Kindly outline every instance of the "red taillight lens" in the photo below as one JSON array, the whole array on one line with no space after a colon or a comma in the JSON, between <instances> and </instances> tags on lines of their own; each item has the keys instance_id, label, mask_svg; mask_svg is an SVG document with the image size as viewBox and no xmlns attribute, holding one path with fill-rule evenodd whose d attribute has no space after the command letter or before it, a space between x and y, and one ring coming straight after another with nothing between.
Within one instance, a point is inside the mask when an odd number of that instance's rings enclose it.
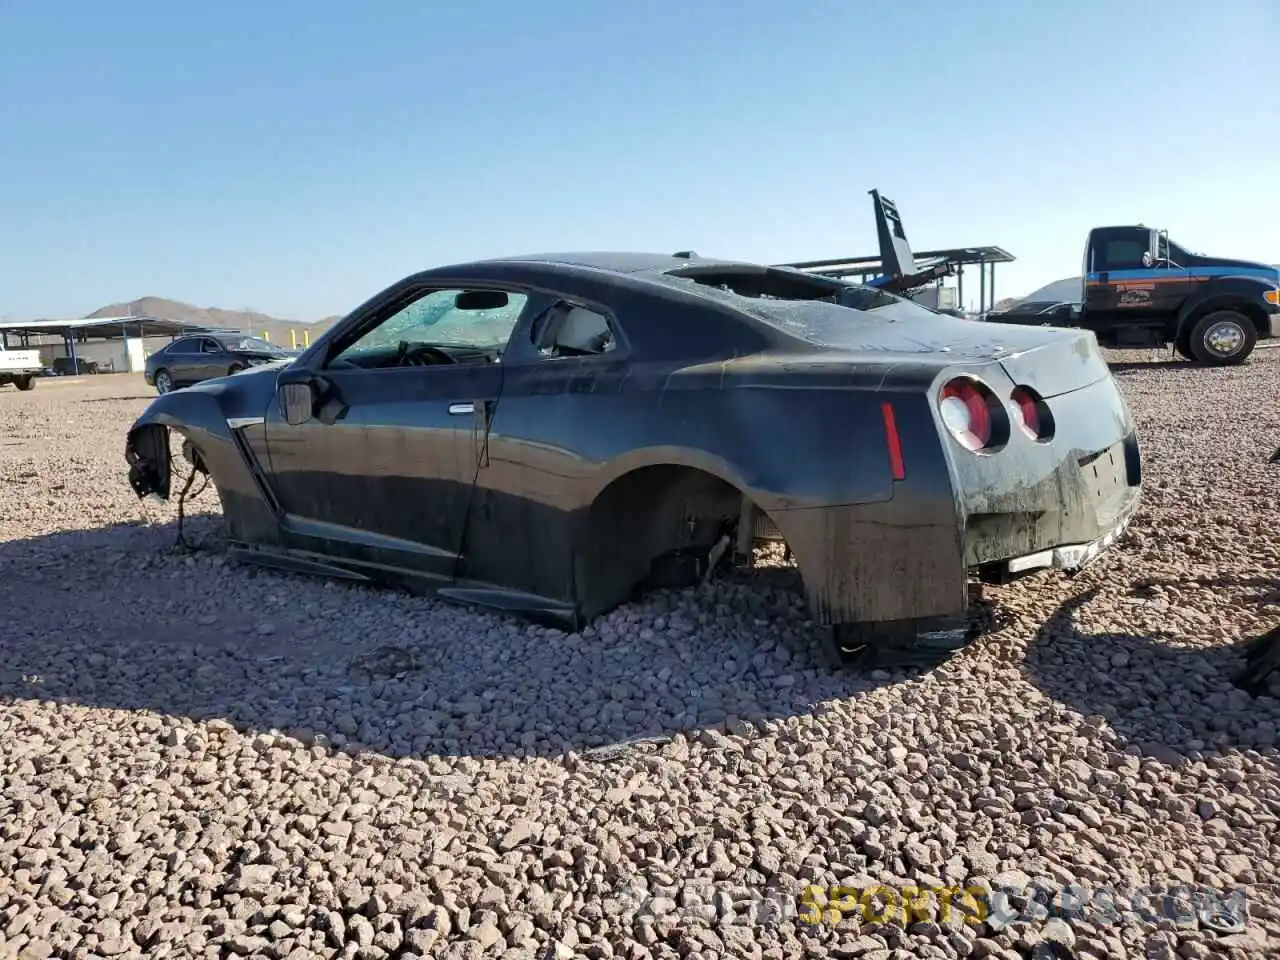
<instances>
[{"instance_id":1,"label":"red taillight lens","mask_svg":"<svg viewBox=\"0 0 1280 960\"><path fill-rule=\"evenodd\" d=\"M1011 398L1023 431L1037 441L1046 442L1052 438L1054 431L1053 419L1046 403L1035 391L1028 387L1018 386L1012 391Z\"/></svg>"},{"instance_id":2,"label":"red taillight lens","mask_svg":"<svg viewBox=\"0 0 1280 960\"><path fill-rule=\"evenodd\" d=\"M960 444L973 451L987 449L996 438L993 408L1000 409L991 392L977 381L969 378L961 377L949 381L943 388L940 395L940 412L944 424Z\"/></svg>"}]
</instances>

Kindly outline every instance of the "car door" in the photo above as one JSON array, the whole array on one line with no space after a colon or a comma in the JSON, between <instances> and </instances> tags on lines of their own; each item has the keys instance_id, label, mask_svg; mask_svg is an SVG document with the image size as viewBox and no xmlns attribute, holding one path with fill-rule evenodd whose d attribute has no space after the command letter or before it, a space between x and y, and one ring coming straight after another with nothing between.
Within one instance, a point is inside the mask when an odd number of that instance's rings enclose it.
<instances>
[{"instance_id":1,"label":"car door","mask_svg":"<svg viewBox=\"0 0 1280 960\"><path fill-rule=\"evenodd\" d=\"M224 347L216 339L209 337L202 337L199 342L198 354L193 362L193 380L204 380L222 376L226 374L229 361Z\"/></svg>"},{"instance_id":2,"label":"car door","mask_svg":"<svg viewBox=\"0 0 1280 960\"><path fill-rule=\"evenodd\" d=\"M1095 230L1092 235L1085 282L1083 325L1099 334L1107 333L1117 322L1133 322L1149 306L1151 291L1141 274L1144 270L1143 254L1148 251L1149 234L1145 229L1124 227Z\"/></svg>"},{"instance_id":3,"label":"car door","mask_svg":"<svg viewBox=\"0 0 1280 960\"><path fill-rule=\"evenodd\" d=\"M315 415L298 424L288 423L281 403L272 404L265 423L272 486L284 516L281 535L287 547L355 564L446 580L454 577L479 456L503 386L501 355L530 298L523 291L452 287L422 290L356 321L317 360L281 371L279 386L308 383L317 386Z\"/></svg>"},{"instance_id":4,"label":"car door","mask_svg":"<svg viewBox=\"0 0 1280 960\"><path fill-rule=\"evenodd\" d=\"M159 366L167 369L175 387L192 383L196 378L195 372L200 358L199 351L199 338L188 337L174 341L165 352L165 358Z\"/></svg>"},{"instance_id":5,"label":"car door","mask_svg":"<svg viewBox=\"0 0 1280 960\"><path fill-rule=\"evenodd\" d=\"M1168 318L1176 316L1193 287L1189 268L1177 262L1177 258L1171 254L1169 237L1163 232L1159 235L1158 246L1158 257L1153 273L1155 280L1152 305L1155 316L1166 322Z\"/></svg>"},{"instance_id":6,"label":"car door","mask_svg":"<svg viewBox=\"0 0 1280 960\"><path fill-rule=\"evenodd\" d=\"M574 588L574 525L584 492L594 481L595 458L604 450L631 361L630 347L616 316L607 307L584 300L557 299L532 314L530 323L519 328L508 352L502 394L472 498L457 590L473 601L503 607L503 593L518 592L525 607L531 595L544 599L543 609L550 614L567 612Z\"/></svg>"}]
</instances>

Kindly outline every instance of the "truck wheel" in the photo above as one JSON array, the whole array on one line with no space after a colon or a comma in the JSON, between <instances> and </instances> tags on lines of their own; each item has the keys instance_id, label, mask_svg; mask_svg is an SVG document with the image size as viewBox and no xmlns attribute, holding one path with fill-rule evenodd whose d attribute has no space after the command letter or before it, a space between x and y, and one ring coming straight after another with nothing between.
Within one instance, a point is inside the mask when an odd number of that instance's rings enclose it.
<instances>
[{"instance_id":1,"label":"truck wheel","mask_svg":"<svg viewBox=\"0 0 1280 960\"><path fill-rule=\"evenodd\" d=\"M35 382L34 376L29 374L16 377L14 381L18 390L23 391L28 391L34 388Z\"/></svg>"},{"instance_id":2,"label":"truck wheel","mask_svg":"<svg viewBox=\"0 0 1280 960\"><path fill-rule=\"evenodd\" d=\"M1191 331L1190 327L1184 327L1178 334L1173 344L1176 353L1185 360L1192 361L1196 359L1191 350Z\"/></svg>"},{"instance_id":3,"label":"truck wheel","mask_svg":"<svg viewBox=\"0 0 1280 960\"><path fill-rule=\"evenodd\" d=\"M1257 332L1250 318L1234 310L1218 310L1210 313L1199 319L1191 329L1189 346L1194 359L1201 364L1212 366L1234 365L1243 362L1253 351L1257 338Z\"/></svg>"}]
</instances>

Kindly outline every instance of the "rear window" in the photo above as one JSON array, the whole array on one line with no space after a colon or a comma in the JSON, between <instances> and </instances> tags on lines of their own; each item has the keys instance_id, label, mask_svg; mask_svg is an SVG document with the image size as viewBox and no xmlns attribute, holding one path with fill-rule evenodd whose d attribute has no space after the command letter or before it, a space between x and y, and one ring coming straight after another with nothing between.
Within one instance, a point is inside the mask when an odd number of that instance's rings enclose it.
<instances>
[{"instance_id":1,"label":"rear window","mask_svg":"<svg viewBox=\"0 0 1280 960\"><path fill-rule=\"evenodd\" d=\"M826 277L787 267L695 265L669 271L667 275L688 280L744 298L768 300L819 301L860 310L871 310L901 302L901 298L874 288L832 277Z\"/></svg>"},{"instance_id":2,"label":"rear window","mask_svg":"<svg viewBox=\"0 0 1280 960\"><path fill-rule=\"evenodd\" d=\"M911 339L913 328L924 322L963 323L913 301L872 288L834 278L817 276L788 268L745 267L708 265L679 268L668 273L678 283L699 283L705 293L751 315L790 336L820 347L910 350L916 347L932 349ZM894 336L886 334L884 323L903 323Z\"/></svg>"},{"instance_id":3,"label":"rear window","mask_svg":"<svg viewBox=\"0 0 1280 960\"><path fill-rule=\"evenodd\" d=\"M911 343L913 330L922 322L932 325L939 321L954 322L954 318L944 316L911 301L900 300L877 310L863 319L842 306L816 301L779 302L770 309L757 314L763 321L788 334L820 347L839 348L884 349L902 349L904 343ZM902 322L892 335L882 324L886 321L895 324Z\"/></svg>"}]
</instances>

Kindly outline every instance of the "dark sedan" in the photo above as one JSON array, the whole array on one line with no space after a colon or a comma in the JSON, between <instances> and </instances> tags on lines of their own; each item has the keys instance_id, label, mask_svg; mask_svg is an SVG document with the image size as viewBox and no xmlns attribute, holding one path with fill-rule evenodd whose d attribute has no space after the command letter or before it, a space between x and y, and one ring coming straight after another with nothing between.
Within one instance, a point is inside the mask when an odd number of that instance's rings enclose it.
<instances>
[{"instance_id":1,"label":"dark sedan","mask_svg":"<svg viewBox=\"0 0 1280 960\"><path fill-rule=\"evenodd\" d=\"M226 376L251 367L283 360L296 355L263 339L239 334L201 334L176 339L147 358L144 372L145 380L161 394L210 379Z\"/></svg>"},{"instance_id":2,"label":"dark sedan","mask_svg":"<svg viewBox=\"0 0 1280 960\"><path fill-rule=\"evenodd\" d=\"M1070 325L1078 318L1081 306L1079 302L1061 301L1027 301L1013 305L1005 311L991 311L982 318L991 322L1055 325Z\"/></svg>"},{"instance_id":3,"label":"dark sedan","mask_svg":"<svg viewBox=\"0 0 1280 960\"><path fill-rule=\"evenodd\" d=\"M357 308L289 365L210 382L157 398L130 430L124 452L136 494L170 496L170 430L178 432L193 468L209 475L220 496L233 555L255 563L355 580L427 585L448 598L580 626L653 584L694 583L734 557L749 557L754 537L782 537L797 564L813 614L831 630L840 657L865 663L931 662L969 642L969 575L1001 577L1044 568L1077 569L1103 553L1124 529L1140 497L1140 458L1133 420L1089 331L978 323L946 316L882 291L795 270L690 257L600 253L509 258L437 268L408 277Z\"/></svg>"}]
</instances>

